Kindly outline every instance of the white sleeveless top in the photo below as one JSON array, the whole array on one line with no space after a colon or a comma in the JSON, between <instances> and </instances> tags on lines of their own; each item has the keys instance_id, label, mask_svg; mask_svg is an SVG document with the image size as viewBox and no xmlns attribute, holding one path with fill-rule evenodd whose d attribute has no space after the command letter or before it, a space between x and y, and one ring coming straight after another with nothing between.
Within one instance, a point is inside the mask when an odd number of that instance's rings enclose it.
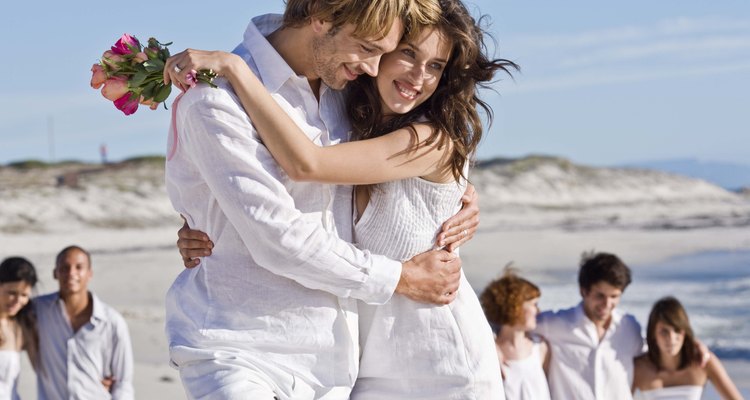
<instances>
[{"instance_id":1,"label":"white sleeveless top","mask_svg":"<svg viewBox=\"0 0 750 400\"><path fill-rule=\"evenodd\" d=\"M540 351L541 345L538 343L533 343L531 354L526 358L519 360L506 360L504 387L506 396L508 400L550 400L550 393L546 377L543 368Z\"/></svg>"},{"instance_id":2,"label":"white sleeveless top","mask_svg":"<svg viewBox=\"0 0 750 400\"><path fill-rule=\"evenodd\" d=\"M384 305L375 307L359 302L360 341L361 345L360 372L351 396L352 400L400 400L437 400L458 399L487 400L504 399L504 395L492 332L480 306L477 296L463 275L456 300L447 306L418 303L396 294ZM465 183L433 183L420 178L409 178L377 185L372 191L367 208L355 226L355 240L361 248L399 260L407 260L415 255L432 249L443 222L455 214L460 207L460 199L465 190Z\"/></svg>"},{"instance_id":3,"label":"white sleeveless top","mask_svg":"<svg viewBox=\"0 0 750 400\"><path fill-rule=\"evenodd\" d=\"M635 398L637 400L700 400L703 392L703 386L693 385L682 385L680 386L675 386L637 392Z\"/></svg>"},{"instance_id":4,"label":"white sleeveless top","mask_svg":"<svg viewBox=\"0 0 750 400\"><path fill-rule=\"evenodd\" d=\"M18 377L20 373L20 352L13 350L0 350L0 400L15 400L19 399L17 389Z\"/></svg>"}]
</instances>

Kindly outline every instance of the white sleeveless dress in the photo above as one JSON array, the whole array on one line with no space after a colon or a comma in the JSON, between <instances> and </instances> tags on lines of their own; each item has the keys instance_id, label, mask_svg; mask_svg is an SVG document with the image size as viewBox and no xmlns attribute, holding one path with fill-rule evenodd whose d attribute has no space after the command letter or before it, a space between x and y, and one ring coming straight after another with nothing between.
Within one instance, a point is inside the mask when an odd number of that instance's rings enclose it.
<instances>
[{"instance_id":1,"label":"white sleeveless dress","mask_svg":"<svg viewBox=\"0 0 750 400\"><path fill-rule=\"evenodd\" d=\"M700 400L703 392L703 386L693 385L683 385L679 386L675 386L643 391L638 391L635 396L635 400Z\"/></svg>"},{"instance_id":2,"label":"white sleeveless dress","mask_svg":"<svg viewBox=\"0 0 750 400\"><path fill-rule=\"evenodd\" d=\"M20 372L20 352L13 350L0 350L0 400L16 400L20 398L17 392L17 385Z\"/></svg>"},{"instance_id":3,"label":"white sleeveless dress","mask_svg":"<svg viewBox=\"0 0 750 400\"><path fill-rule=\"evenodd\" d=\"M505 376L504 384L506 397L509 400L550 400L550 393L545 373L544 372L540 352L540 344L534 342L530 356L520 360L512 360L506 361Z\"/></svg>"},{"instance_id":4,"label":"white sleeveless dress","mask_svg":"<svg viewBox=\"0 0 750 400\"><path fill-rule=\"evenodd\" d=\"M352 400L449 400L453 399L480 400L504 399L500 371L492 333L475 293L462 273L460 287L456 300L449 305L442 306L417 303L397 294L383 306L372 306L359 302L359 314L361 350L360 371L351 396ZM399 260L407 260L415 255L432 249L442 223L458 211L465 184L450 183L444 184L430 182L420 178L409 178L377 185L373 188L367 208L355 226L355 240L361 248Z\"/></svg>"}]
</instances>

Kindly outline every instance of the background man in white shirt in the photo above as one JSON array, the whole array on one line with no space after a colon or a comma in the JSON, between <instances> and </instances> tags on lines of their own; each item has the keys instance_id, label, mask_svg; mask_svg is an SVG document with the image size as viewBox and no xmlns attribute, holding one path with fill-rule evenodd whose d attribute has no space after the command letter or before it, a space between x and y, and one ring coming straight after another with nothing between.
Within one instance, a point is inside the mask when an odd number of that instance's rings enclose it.
<instances>
[{"instance_id":1,"label":"background man in white shirt","mask_svg":"<svg viewBox=\"0 0 750 400\"><path fill-rule=\"evenodd\" d=\"M555 312L547 311L539 315L536 332L544 336L550 345L551 357L548 376L552 400L630 400L633 375L633 358L644 351L644 344L639 323L632 315L620 313L616 308L624 291L631 282L631 270L614 254L599 253L582 259L578 280L582 301L578 306Z\"/></svg>"},{"instance_id":2,"label":"background man in white shirt","mask_svg":"<svg viewBox=\"0 0 750 400\"><path fill-rule=\"evenodd\" d=\"M54 276L59 284L59 292L37 297L32 301L38 320L40 368L37 372L38 399L48 400L91 399L134 399L134 390L132 385L133 371L133 361L131 344L126 322L120 314L88 290L88 284L93 275L90 254L81 247L69 246L61 251L56 258Z\"/></svg>"},{"instance_id":3,"label":"background man in white shirt","mask_svg":"<svg viewBox=\"0 0 750 400\"><path fill-rule=\"evenodd\" d=\"M242 106L226 82L218 80L219 90L202 85L190 90L173 105L175 111L166 170L167 189L175 209L185 216L189 226L204 232L216 242L210 257L204 259L200 267L181 272L167 295L167 332L172 363L179 368L184 387L191 398L313 399L347 399L358 373L358 344L356 299L372 304L383 304L396 292L418 301L445 304L453 299L460 280L460 261L446 251L427 252L403 263L357 249L352 243L352 216L351 187L291 181L277 165L260 140ZM376 76L381 55L396 48L403 32L404 22L421 0L335 1L289 0L283 20L278 16L260 16L249 24L243 43L235 49L264 83L280 106L289 113L315 143L326 146L348 139L349 125L343 106L345 99L338 90L362 73ZM452 231L471 238L477 215L470 213ZM167 68L181 69L167 62Z\"/></svg>"}]
</instances>

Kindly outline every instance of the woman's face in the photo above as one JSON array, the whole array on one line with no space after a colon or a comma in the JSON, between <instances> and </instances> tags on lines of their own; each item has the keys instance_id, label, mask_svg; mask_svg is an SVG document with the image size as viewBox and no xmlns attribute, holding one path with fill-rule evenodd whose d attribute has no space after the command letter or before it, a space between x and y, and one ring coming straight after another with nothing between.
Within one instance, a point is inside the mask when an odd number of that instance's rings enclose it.
<instances>
[{"instance_id":1,"label":"woman's face","mask_svg":"<svg viewBox=\"0 0 750 400\"><path fill-rule=\"evenodd\" d=\"M654 330L657 344L661 353L670 356L677 356L680 352L684 343L685 335L684 331L679 331L670 325L661 321L657 321Z\"/></svg>"},{"instance_id":2,"label":"woman's face","mask_svg":"<svg viewBox=\"0 0 750 400\"><path fill-rule=\"evenodd\" d=\"M0 315L8 317L13 317L28 303L31 295L31 286L27 283L23 281L18 281L16 282L10 282L0 283Z\"/></svg>"},{"instance_id":3,"label":"woman's face","mask_svg":"<svg viewBox=\"0 0 750 400\"><path fill-rule=\"evenodd\" d=\"M536 327L536 318L539 312L538 303L539 299L538 297L523 302L522 309L524 331L528 332L534 330Z\"/></svg>"},{"instance_id":4,"label":"woman's face","mask_svg":"<svg viewBox=\"0 0 750 400\"><path fill-rule=\"evenodd\" d=\"M384 114L404 114L421 104L435 92L452 50L452 43L448 40L436 28L425 31L419 38L410 43L401 42L393 52L383 55L376 81L383 108Z\"/></svg>"}]
</instances>

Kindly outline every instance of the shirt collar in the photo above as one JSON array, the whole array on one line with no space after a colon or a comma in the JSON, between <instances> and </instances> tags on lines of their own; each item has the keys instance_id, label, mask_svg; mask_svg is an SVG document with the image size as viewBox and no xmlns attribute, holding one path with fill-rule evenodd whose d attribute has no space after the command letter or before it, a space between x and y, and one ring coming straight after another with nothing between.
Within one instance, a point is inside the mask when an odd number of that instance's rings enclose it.
<instances>
[{"instance_id":1,"label":"shirt collar","mask_svg":"<svg viewBox=\"0 0 750 400\"><path fill-rule=\"evenodd\" d=\"M593 323L585 314L583 307L583 302L581 301L578 305L575 310L575 320L577 325L583 325L588 323L593 324ZM612 319L607 330L608 332L613 330L619 325L621 320L623 316L616 306L612 313Z\"/></svg>"},{"instance_id":2,"label":"shirt collar","mask_svg":"<svg viewBox=\"0 0 750 400\"><path fill-rule=\"evenodd\" d=\"M89 323L95 326L101 321L106 319L105 311L103 307L103 304L93 292L89 291L89 295L91 296L92 306L92 315L90 318ZM57 294L57 302L62 312L68 319L68 323L70 324L70 316L67 316L67 313L64 302L60 296L59 291Z\"/></svg>"},{"instance_id":3,"label":"shirt collar","mask_svg":"<svg viewBox=\"0 0 750 400\"><path fill-rule=\"evenodd\" d=\"M283 19L283 16L279 14L267 14L253 18L245 31L242 45L249 53L257 68L258 74L264 85L271 93L277 92L282 85L288 80L297 76L288 64L268 41L266 37L281 27Z\"/></svg>"}]
</instances>

